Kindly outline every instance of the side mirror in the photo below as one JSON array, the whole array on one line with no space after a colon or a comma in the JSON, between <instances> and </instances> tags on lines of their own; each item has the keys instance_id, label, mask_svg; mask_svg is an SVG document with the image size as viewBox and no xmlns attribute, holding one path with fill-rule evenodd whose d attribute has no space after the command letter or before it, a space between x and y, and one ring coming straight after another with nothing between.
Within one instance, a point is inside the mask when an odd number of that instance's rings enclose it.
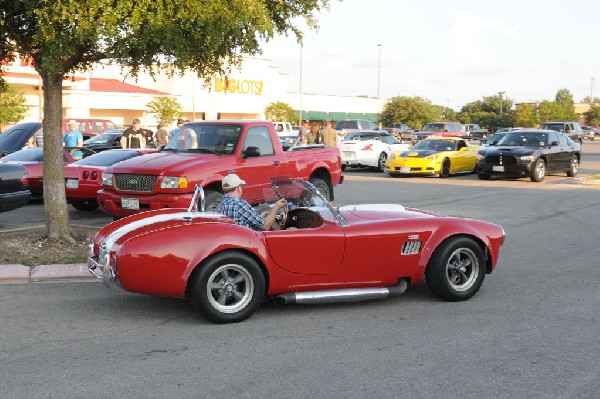
<instances>
[{"instance_id":1,"label":"side mirror","mask_svg":"<svg viewBox=\"0 0 600 399\"><path fill-rule=\"evenodd\" d=\"M551 146L558 146L559 144L559 142L557 141L552 141L550 145Z\"/></svg>"},{"instance_id":2,"label":"side mirror","mask_svg":"<svg viewBox=\"0 0 600 399\"><path fill-rule=\"evenodd\" d=\"M245 158L258 157L260 156L260 151L258 147L252 146L250 146L245 150L244 155Z\"/></svg>"}]
</instances>

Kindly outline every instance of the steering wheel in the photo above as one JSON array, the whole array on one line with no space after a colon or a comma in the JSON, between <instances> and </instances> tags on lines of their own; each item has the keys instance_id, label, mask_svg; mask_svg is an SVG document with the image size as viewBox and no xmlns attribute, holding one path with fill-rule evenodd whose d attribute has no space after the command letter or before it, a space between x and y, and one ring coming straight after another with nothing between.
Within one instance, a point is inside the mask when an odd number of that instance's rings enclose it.
<instances>
[{"instance_id":1,"label":"steering wheel","mask_svg":"<svg viewBox=\"0 0 600 399\"><path fill-rule=\"evenodd\" d=\"M278 211L275 217L275 221L274 230L279 230L283 229L287 220L288 213L289 209L289 207L286 200L285 206L281 207Z\"/></svg>"}]
</instances>

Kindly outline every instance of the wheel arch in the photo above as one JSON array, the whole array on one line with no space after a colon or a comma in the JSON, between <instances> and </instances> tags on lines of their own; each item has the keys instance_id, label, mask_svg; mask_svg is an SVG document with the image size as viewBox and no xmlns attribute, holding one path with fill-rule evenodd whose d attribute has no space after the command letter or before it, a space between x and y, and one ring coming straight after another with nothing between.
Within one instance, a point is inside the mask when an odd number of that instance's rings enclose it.
<instances>
[{"instance_id":1,"label":"wheel arch","mask_svg":"<svg viewBox=\"0 0 600 399\"><path fill-rule=\"evenodd\" d=\"M435 248L433 251L427 252L427 256L422 258L422 265L424 266L424 270L428 267L431 260L436 252L447 242L452 239L461 238L468 238L473 240L480 248L484 254L486 274L490 274L493 269L493 262L489 249L487 245L482 238L474 234L464 233L457 233L446 236L440 240L435 243Z\"/></svg>"}]
</instances>

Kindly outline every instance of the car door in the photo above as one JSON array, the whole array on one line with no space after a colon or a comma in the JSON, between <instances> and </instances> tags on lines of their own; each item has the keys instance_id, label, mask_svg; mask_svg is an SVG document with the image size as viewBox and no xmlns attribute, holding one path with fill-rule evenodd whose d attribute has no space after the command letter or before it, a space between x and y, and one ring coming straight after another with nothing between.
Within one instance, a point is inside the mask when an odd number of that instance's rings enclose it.
<instances>
[{"instance_id":1,"label":"car door","mask_svg":"<svg viewBox=\"0 0 600 399\"><path fill-rule=\"evenodd\" d=\"M342 228L338 223L325 221L322 226L315 228L281 230L264 232L270 256L277 266L289 273L311 275L324 275L333 273L338 270L344 258L345 238Z\"/></svg>"},{"instance_id":2,"label":"car door","mask_svg":"<svg viewBox=\"0 0 600 399\"><path fill-rule=\"evenodd\" d=\"M561 169L564 162L564 156L563 152L564 150L561 145L558 137L558 133L550 131L544 135L546 135L545 143L547 147L546 153L547 165L546 165L548 172L556 171ZM558 145L551 145L558 142Z\"/></svg>"}]
</instances>

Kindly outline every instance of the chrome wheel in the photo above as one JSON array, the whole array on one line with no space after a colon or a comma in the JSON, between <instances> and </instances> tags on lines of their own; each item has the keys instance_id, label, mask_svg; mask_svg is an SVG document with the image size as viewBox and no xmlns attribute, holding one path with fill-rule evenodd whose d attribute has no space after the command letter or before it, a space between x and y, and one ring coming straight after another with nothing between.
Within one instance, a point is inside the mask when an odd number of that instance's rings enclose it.
<instances>
[{"instance_id":1,"label":"chrome wheel","mask_svg":"<svg viewBox=\"0 0 600 399\"><path fill-rule=\"evenodd\" d=\"M254 281L249 271L241 265L233 264L225 264L216 269L208 278L207 289L208 300L211 306L220 313L236 313L245 308L251 302L254 291Z\"/></svg>"},{"instance_id":2,"label":"chrome wheel","mask_svg":"<svg viewBox=\"0 0 600 399\"><path fill-rule=\"evenodd\" d=\"M478 277L480 268L478 258L472 250L468 248L459 248L451 254L446 265L446 276L448 280L448 283L452 289L458 292L464 292L470 289L475 283Z\"/></svg>"},{"instance_id":3,"label":"chrome wheel","mask_svg":"<svg viewBox=\"0 0 600 399\"><path fill-rule=\"evenodd\" d=\"M383 172L385 169L387 159L387 155L385 153L381 153L379 157L378 163L378 167L379 171Z\"/></svg>"}]
</instances>

